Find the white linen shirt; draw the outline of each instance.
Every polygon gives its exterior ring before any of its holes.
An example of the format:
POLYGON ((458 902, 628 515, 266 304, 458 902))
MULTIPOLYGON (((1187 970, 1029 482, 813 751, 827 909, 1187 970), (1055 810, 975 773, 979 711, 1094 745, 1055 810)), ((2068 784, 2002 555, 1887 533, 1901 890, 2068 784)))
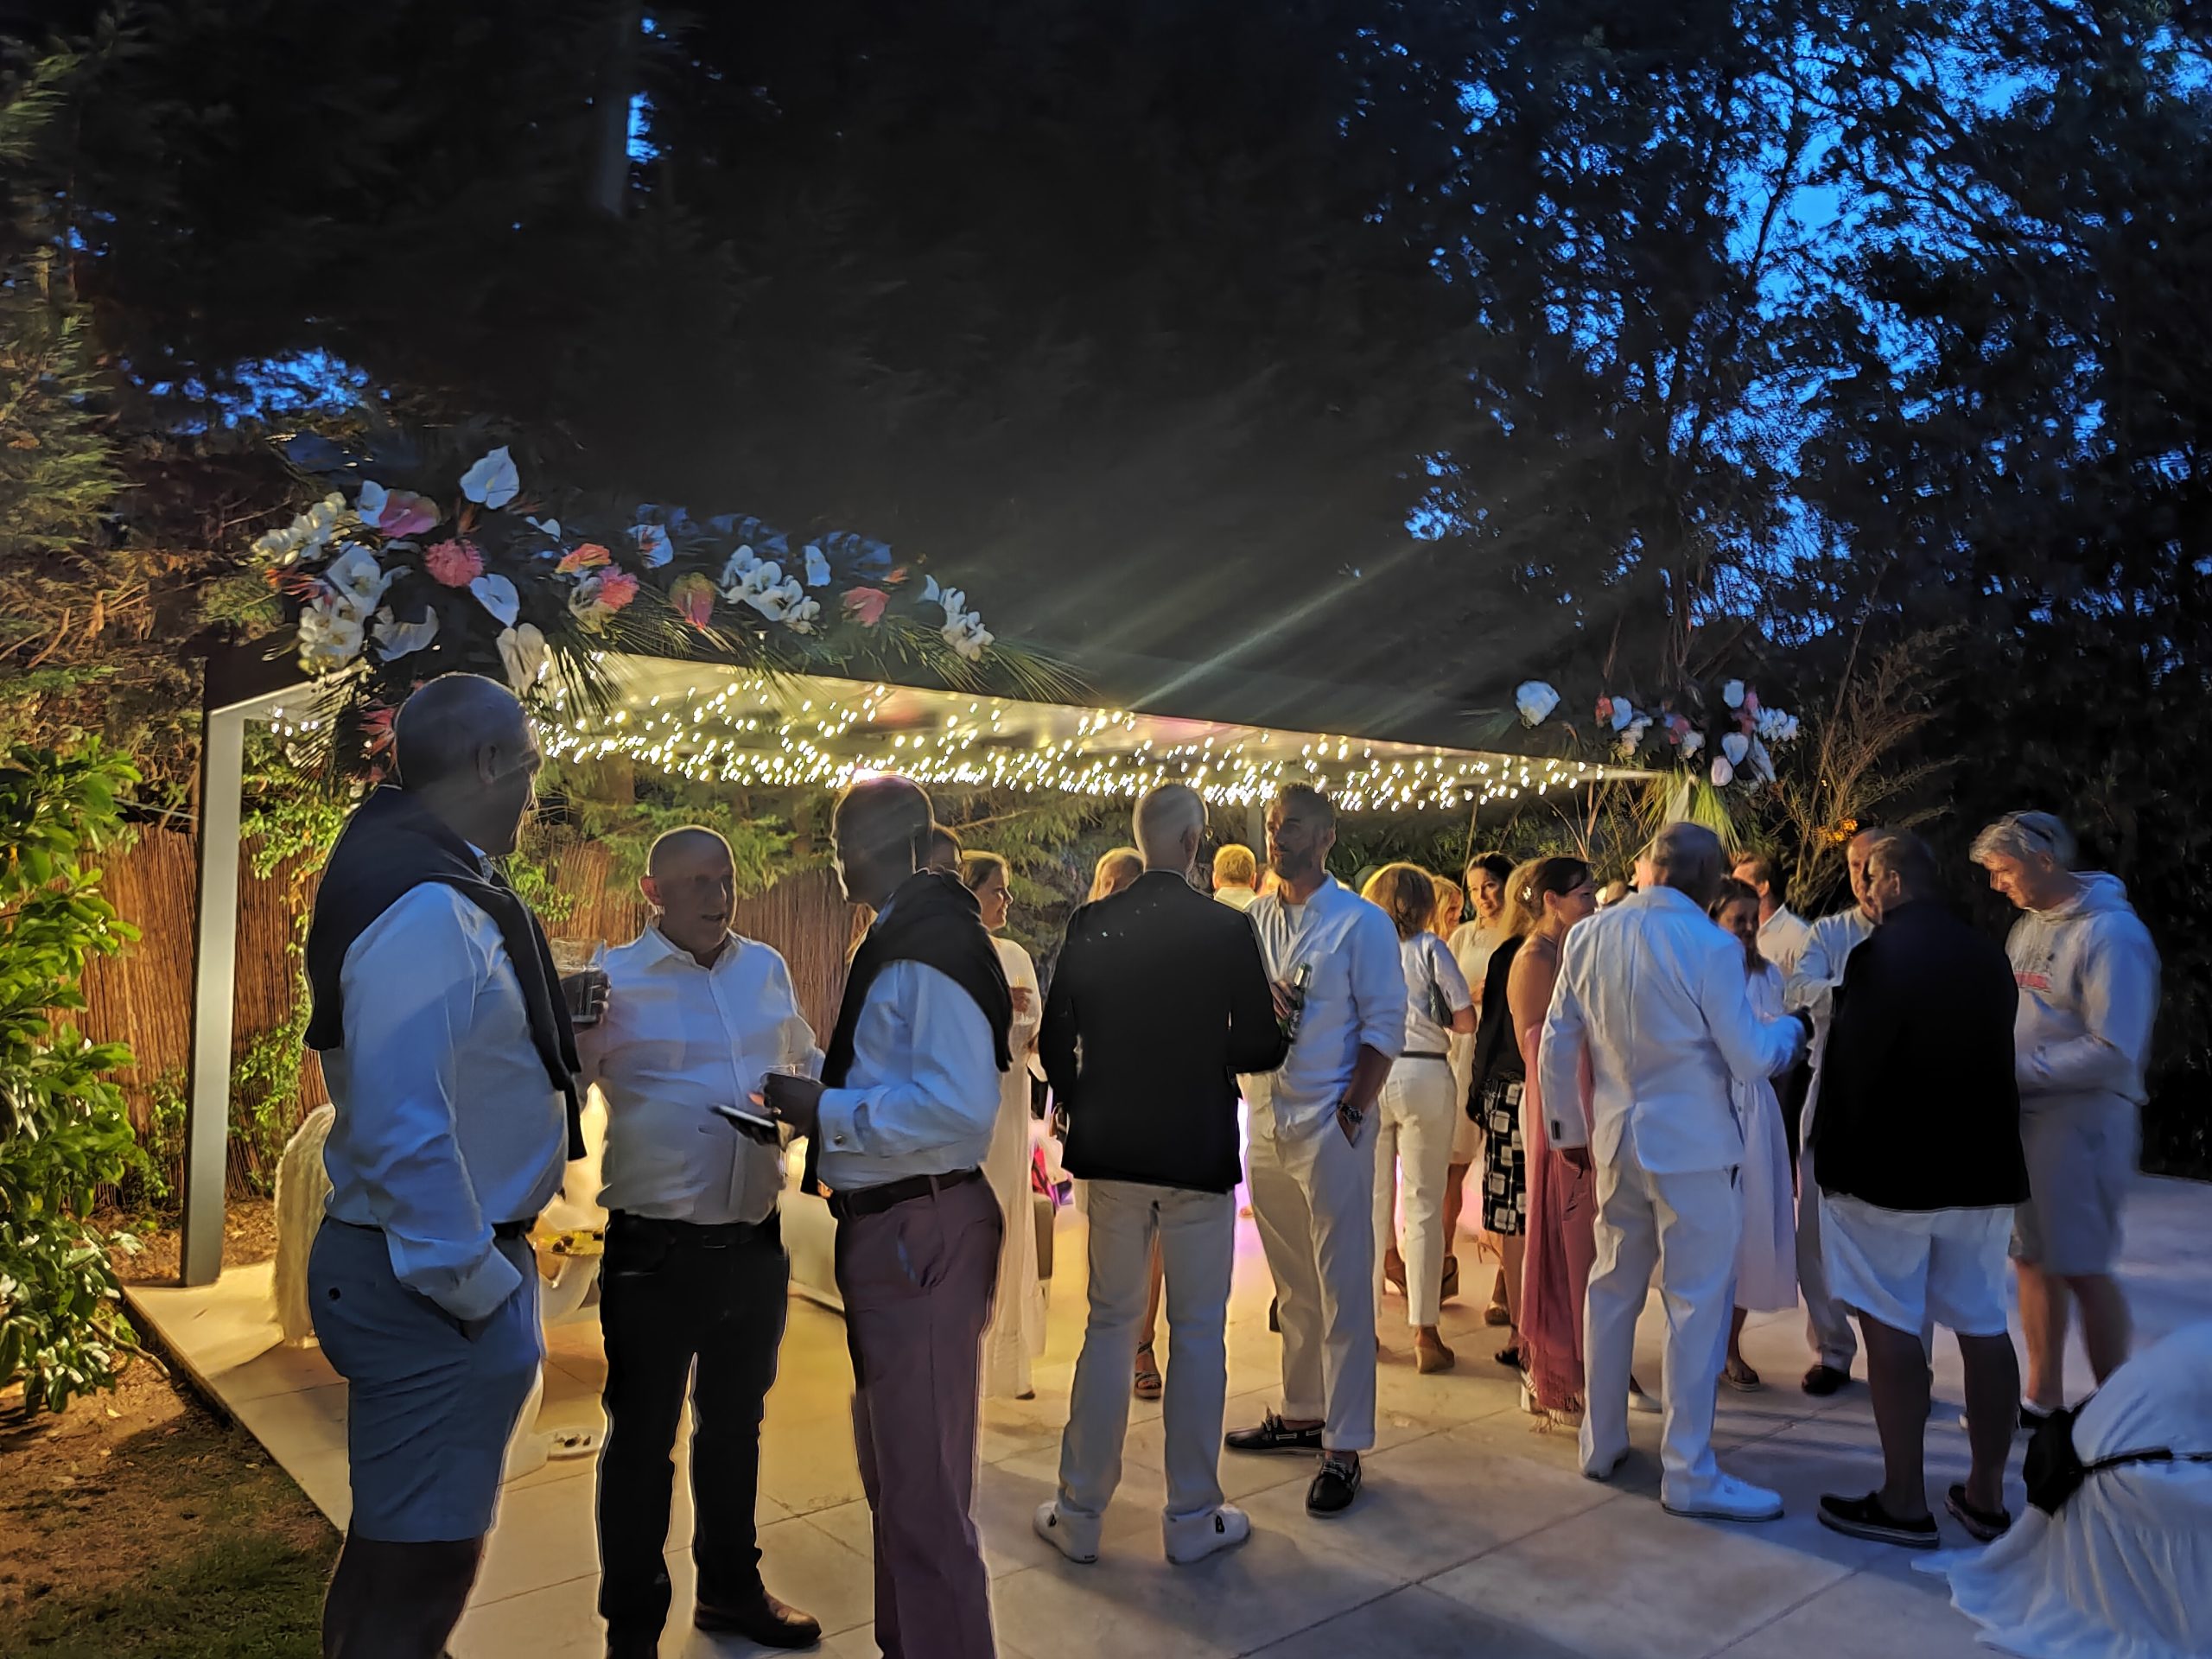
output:
POLYGON ((521 1283, 518 1269, 493 1247, 494 1224, 533 1220, 560 1187, 567 1156, 566 1107, 531 1039, 524 996, 496 921, 452 887, 427 882, 409 890, 352 943, 340 969, 344 1043, 321 1056, 335 1114, 323 1156, 331 1186, 326 1214, 340 1222, 383 1230, 396 1277, 464 1321, 489 1316, 521 1283))
POLYGON ((1813 1015, 1814 1029, 1810 1051, 1812 1072, 1801 1112, 1801 1135, 1809 1135, 1820 1090, 1827 1041, 1833 1021, 1834 993, 1841 984, 1849 955, 1875 931, 1877 924, 1856 906, 1809 924, 1806 942, 1794 969, 1786 971, 1785 1005, 1793 1011, 1803 1010, 1813 1015))
POLYGON ((1547 1126, 1555 1146, 1583 1146, 1586 1138, 1580 1113, 1553 1109, 1579 1102, 1580 1066, 1586 1052, 1592 1076, 1592 1122, 1586 1139, 1598 1160, 1614 1165, 1627 1145, 1642 1167, 1656 1174, 1716 1171, 1740 1166, 1745 1142, 1732 1105, 1732 1082, 1756 1083, 1789 1067, 1802 1047, 1802 1032, 1795 1020, 1761 1020, 1748 1001, 1743 948, 1687 895, 1664 887, 1638 892, 1569 930, 1543 1033, 1539 1061, 1547 1126))
POLYGON ((608 1112, 601 1206, 652 1217, 707 1224, 764 1222, 775 1208, 785 1179, 781 1148, 758 1141, 713 1109, 716 1105, 747 1108, 765 1073, 787 1065, 818 1076, 822 1056, 796 1001, 785 961, 773 947, 733 934, 709 968, 650 925, 637 940, 608 951, 605 963, 610 992, 601 1024, 577 1033, 584 1079, 601 1088, 608 1112))
POLYGON ((885 965, 871 984, 855 1024, 853 1057, 843 1086, 824 1090, 819 1107, 820 1177, 835 1192, 852 1192, 921 1174, 946 1174, 981 1166, 990 1146, 1000 1103, 1001 1077, 989 1020, 971 996, 948 976, 919 962, 901 959, 885 965))
POLYGON ((1300 966, 1311 963, 1313 970, 1297 1034, 1283 1065, 1259 1091, 1272 1111, 1274 1133, 1296 1138, 1330 1123, 1347 1090, 1362 1046, 1395 1059, 1402 1052, 1408 998, 1395 928, 1383 910, 1357 896, 1331 876, 1325 876, 1304 904, 1291 904, 1281 891, 1260 897, 1246 912, 1258 935, 1268 979, 1290 984, 1300 966))
POLYGON ((1473 1006, 1470 988, 1456 960, 1440 938, 1425 931, 1400 942, 1401 965, 1408 1000, 1402 1053, 1423 1052, 1449 1056, 1449 1044, 1453 1033, 1431 1018, 1429 988, 1433 982, 1453 1014, 1473 1006))
POLYGON ((1792 974, 1810 938, 1811 925, 1783 905, 1762 922, 1757 937, 1762 957, 1779 968, 1785 982, 1792 974))

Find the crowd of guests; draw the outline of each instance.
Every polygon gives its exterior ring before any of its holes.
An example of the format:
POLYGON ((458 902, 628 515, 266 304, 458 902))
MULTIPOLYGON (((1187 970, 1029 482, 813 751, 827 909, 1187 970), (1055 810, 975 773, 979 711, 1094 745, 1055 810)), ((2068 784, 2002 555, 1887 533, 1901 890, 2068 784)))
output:
POLYGON ((1166 1557, 1186 1565, 1244 1541, 1252 1522, 1222 1494, 1219 1453, 1310 1458, 1309 1515, 1342 1516, 1360 1497, 1395 1292, 1421 1373, 1455 1367, 1440 1309, 1460 1294, 1465 1206, 1498 1261, 1485 1314, 1540 1425, 1576 1432, 1582 1472, 1605 1481, 1628 1459, 1630 1410, 1662 1413, 1661 1503, 1676 1515, 1753 1522, 1781 1514, 1781 1497, 1720 1471, 1711 1442, 1717 1389, 1763 1387, 1739 1344, 1746 1314, 1807 1306, 1810 1395, 1846 1387, 1861 1341, 1885 1467, 1875 1491, 1821 1500, 1824 1525, 1912 1547, 1936 1541, 1922 1465, 1936 1325, 1961 1343, 1974 1466, 1945 1508, 1977 1540, 2007 1530, 2003 1479, 2017 1429, 2057 1410, 2072 1309, 2101 1381, 2127 1356, 2128 1311, 2112 1274, 2158 982, 2157 954, 2115 880, 2081 871, 2065 825, 2029 812, 1990 825, 1972 855, 2021 914, 2004 950, 1956 917, 1934 855, 1910 833, 1862 830, 1847 849, 1853 905, 1809 925, 1789 912, 1770 860, 1727 861, 1711 830, 1669 824, 1611 894, 1578 857, 1471 859, 1460 884, 1394 863, 1348 888, 1327 873, 1337 817, 1318 789, 1287 785, 1267 807, 1265 858, 1225 845, 1204 876, 1205 804, 1180 785, 1150 791, 1070 923, 1048 986, 1009 938, 1007 862, 960 845, 912 782, 874 776, 843 791, 831 823, 839 878, 864 917, 827 1046, 807 1024, 780 955, 731 931, 736 882, 728 845, 698 827, 661 836, 640 886, 651 922, 593 974, 562 980, 538 925, 496 871, 527 813, 539 752, 522 708, 493 681, 449 675, 418 690, 395 722, 398 784, 369 797, 333 851, 308 939, 314 1024, 337 1114, 326 1155, 334 1189, 310 1268, 318 1336, 348 1385, 353 1516, 325 1611, 327 1655, 438 1655, 466 1600, 495 1505, 503 1454, 543 1353, 527 1230, 578 1149, 578 1100, 595 1084, 608 1105, 601 1315, 607 1362, 598 1516, 609 1656, 653 1653, 669 1614, 674 1437, 690 1406, 697 1625, 779 1649, 812 1645, 821 1629, 762 1583, 754 1521, 760 1424, 783 1329, 789 1269, 779 1229, 788 1145, 807 1143, 805 1184, 828 1196, 854 1376, 854 1444, 873 1521, 877 1641, 886 1655, 974 1659, 995 1651, 974 1498, 979 1398, 1027 1395, 1045 1326, 1032 1208, 1033 1068, 1049 1082, 1087 1218, 1088 1310, 1054 1496, 1034 1529, 1071 1561, 1092 1562, 1121 1471, 1131 1394, 1164 1400, 1166 1557), (1257 1423, 1226 1427, 1226 1319, 1242 1183, 1274 1286, 1281 1393, 1257 1423), (1631 1376, 1633 1335, 1656 1280, 1668 1313, 1656 1390, 1631 1376), (2017 1271, 2027 1360, 2024 1393, 2006 1323, 2005 1256, 2017 1271))

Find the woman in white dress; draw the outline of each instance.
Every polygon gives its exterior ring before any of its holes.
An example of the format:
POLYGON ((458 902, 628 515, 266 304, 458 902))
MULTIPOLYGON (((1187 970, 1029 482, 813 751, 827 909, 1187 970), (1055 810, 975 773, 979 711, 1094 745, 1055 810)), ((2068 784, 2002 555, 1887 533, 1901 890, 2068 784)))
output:
MULTIPOLYGON (((1771 1079, 1752 1084, 1732 1083, 1732 1101, 1745 1143, 1741 1173, 1744 1225, 1738 1257, 1734 1307, 1723 1381, 1738 1390, 1757 1390, 1762 1379, 1743 1357, 1740 1336, 1749 1313, 1788 1311, 1796 1306, 1795 1212, 1785 1128, 1780 1103, 1771 1079)), ((1757 892, 1746 884, 1732 879, 1725 882, 1710 912, 1717 923, 1744 943, 1748 998, 1755 1015, 1770 1020, 1783 1016, 1783 981, 1778 966, 1764 959, 1759 950, 1760 906, 1757 892)))
POLYGON ((1014 1012, 1008 1045, 1014 1061, 1001 1078, 1001 1101, 984 1168, 986 1179, 999 1199, 1005 1224, 993 1317, 984 1336, 981 1389, 988 1397, 1033 1398, 1030 1365, 1046 1345, 1046 1306, 1039 1279, 1032 1178, 1033 1151, 1028 1057, 1034 1046, 1043 1005, 1033 962, 1023 947, 1001 935, 1009 911, 1008 866, 998 855, 970 850, 961 855, 962 880, 976 896, 1013 992, 1014 1012))

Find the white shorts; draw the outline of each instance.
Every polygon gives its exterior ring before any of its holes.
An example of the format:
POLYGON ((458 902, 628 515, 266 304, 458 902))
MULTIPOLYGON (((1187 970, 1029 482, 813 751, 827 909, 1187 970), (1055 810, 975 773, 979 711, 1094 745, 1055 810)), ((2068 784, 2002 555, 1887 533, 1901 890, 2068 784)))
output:
POLYGON ((2007 1332, 2005 1289, 2013 1211, 2009 1207, 1906 1212, 1880 1208, 1848 1196, 1823 1192, 1821 1198, 1821 1255, 1831 1299, 1897 1331, 1921 1334, 1937 1323, 1963 1336, 1999 1336, 2007 1332))

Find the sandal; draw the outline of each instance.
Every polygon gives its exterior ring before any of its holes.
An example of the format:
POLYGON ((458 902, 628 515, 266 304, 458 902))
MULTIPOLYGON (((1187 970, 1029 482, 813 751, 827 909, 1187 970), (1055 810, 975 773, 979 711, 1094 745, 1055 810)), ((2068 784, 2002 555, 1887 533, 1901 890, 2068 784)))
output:
POLYGON ((1516 1336, 1515 1341, 1495 1354, 1494 1358, 1497 1363, 1504 1368, 1518 1371, 1525 1370, 1524 1358, 1516 1336))
POLYGON ((1725 1366, 1721 1379, 1730 1387, 1742 1392, 1758 1391, 1763 1388, 1763 1382, 1758 1372, 1741 1358, 1730 1358, 1725 1366))
POLYGON ((1381 1274, 1385 1287, 1402 1295, 1407 1294, 1406 1266, 1402 1256, 1394 1249, 1385 1254, 1381 1274))
POLYGON ((1139 1400, 1155 1401, 1161 1398, 1164 1389, 1163 1378, 1154 1358, 1154 1344, 1148 1342, 1137 1348, 1134 1382, 1134 1394, 1139 1400))

